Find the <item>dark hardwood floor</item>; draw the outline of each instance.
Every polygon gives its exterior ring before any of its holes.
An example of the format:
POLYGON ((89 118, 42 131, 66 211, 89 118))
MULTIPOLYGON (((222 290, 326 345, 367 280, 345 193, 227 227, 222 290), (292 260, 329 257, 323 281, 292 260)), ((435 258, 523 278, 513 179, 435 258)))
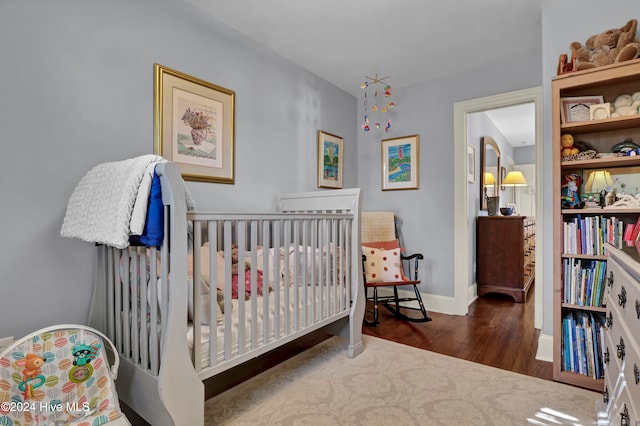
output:
POLYGON ((525 303, 516 303, 508 296, 492 295, 479 298, 469 306, 468 316, 454 316, 429 312, 432 322, 416 323, 399 320, 384 308, 380 308, 380 325, 376 327, 363 326, 363 330, 365 334, 471 361, 543 379, 552 380, 552 363, 535 360, 539 331, 534 328, 534 291, 532 287, 525 303))

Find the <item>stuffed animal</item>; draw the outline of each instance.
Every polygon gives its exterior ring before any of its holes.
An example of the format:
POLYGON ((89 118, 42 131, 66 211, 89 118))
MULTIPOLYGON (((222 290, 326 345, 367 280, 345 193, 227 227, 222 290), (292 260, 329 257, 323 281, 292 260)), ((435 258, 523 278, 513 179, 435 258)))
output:
POLYGON ((577 174, 566 174, 563 179, 561 189, 561 207, 564 209, 582 209, 586 204, 580 200, 580 186, 583 178, 577 174))
POLYGON ((611 117, 618 117, 638 114, 640 106, 640 92, 636 92, 632 94, 627 94, 621 95, 617 97, 612 105, 611 117))
POLYGON ((623 27, 607 30, 599 34, 596 34, 587 39, 584 46, 579 42, 575 41, 570 44, 575 71, 577 71, 630 60, 636 58, 640 53, 640 43, 636 39, 637 23, 637 19, 630 19, 623 27))
POLYGON ((570 134, 563 134, 561 137, 561 157, 568 157, 572 155, 575 155, 579 153, 579 149, 574 146, 574 137, 570 134))

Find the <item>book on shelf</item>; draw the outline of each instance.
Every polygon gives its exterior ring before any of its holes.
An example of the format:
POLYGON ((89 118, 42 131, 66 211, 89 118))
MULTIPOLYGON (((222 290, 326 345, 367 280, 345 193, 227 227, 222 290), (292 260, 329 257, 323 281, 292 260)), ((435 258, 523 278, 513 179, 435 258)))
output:
MULTIPOLYGON (((629 223, 625 225, 625 229, 623 239, 626 241, 633 241, 632 236, 634 232, 634 230, 637 225, 634 225, 630 223, 629 223)), ((639 218, 640 220, 640 215, 639 218)))
POLYGON ((563 252, 566 254, 603 255, 607 254, 603 244, 608 243, 618 248, 623 248, 625 223, 620 218, 613 216, 608 217, 599 215, 583 217, 579 214, 569 220, 563 222, 563 252))
POLYGON ((632 241, 636 241, 639 239, 640 235, 640 215, 639 215, 637 220, 632 234, 629 240, 632 241))
POLYGON ((603 299, 605 289, 606 265, 606 261, 596 260, 588 260, 572 258, 565 258, 563 261, 563 302, 580 306, 587 306, 602 307, 603 299))
POLYGON ((598 379, 603 378, 602 349, 604 314, 597 313, 577 312, 569 312, 564 314, 562 321, 562 370, 569 371, 598 379))

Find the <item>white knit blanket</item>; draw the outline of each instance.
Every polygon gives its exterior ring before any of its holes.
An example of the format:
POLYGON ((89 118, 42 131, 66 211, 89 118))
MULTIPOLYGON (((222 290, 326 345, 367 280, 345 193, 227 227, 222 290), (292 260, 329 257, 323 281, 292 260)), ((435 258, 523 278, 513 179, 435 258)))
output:
POLYGON ((89 171, 81 180, 74 190, 69 200, 66 213, 61 230, 61 237, 77 238, 87 242, 93 242, 121 248, 129 247, 129 236, 133 228, 133 235, 141 232, 140 221, 146 214, 146 204, 140 207, 140 202, 149 199, 149 183, 142 184, 146 173, 148 179, 149 171, 154 169, 148 166, 167 160, 155 155, 144 155, 130 159, 99 164, 89 171), (134 206, 139 195, 140 199, 134 216, 134 206))

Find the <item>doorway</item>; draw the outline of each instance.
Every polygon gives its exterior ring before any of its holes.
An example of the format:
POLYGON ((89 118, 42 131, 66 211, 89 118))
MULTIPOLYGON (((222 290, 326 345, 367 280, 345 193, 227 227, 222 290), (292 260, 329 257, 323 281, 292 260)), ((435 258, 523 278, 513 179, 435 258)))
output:
MULTIPOLYGON (((468 140, 468 114, 533 102, 535 106, 535 150, 536 154, 535 177, 536 182, 542 182, 543 159, 542 148, 542 87, 537 87, 458 103, 454 104, 454 145, 455 229, 454 244, 456 255, 456 263, 454 275, 455 288, 454 295, 455 314, 464 315, 468 313, 469 302, 475 296, 472 291, 473 261, 474 249, 470 243, 475 240, 470 231, 477 215, 477 209, 474 203, 469 203, 466 156, 468 140)), ((542 232, 543 227, 542 198, 540 191, 536 191, 535 198, 536 224, 536 247, 542 247, 542 232)), ((534 328, 542 329, 542 315, 543 285, 539 279, 534 288, 535 305, 534 328)), ((535 277, 542 277, 543 268, 541 250, 536 250, 535 277)))

